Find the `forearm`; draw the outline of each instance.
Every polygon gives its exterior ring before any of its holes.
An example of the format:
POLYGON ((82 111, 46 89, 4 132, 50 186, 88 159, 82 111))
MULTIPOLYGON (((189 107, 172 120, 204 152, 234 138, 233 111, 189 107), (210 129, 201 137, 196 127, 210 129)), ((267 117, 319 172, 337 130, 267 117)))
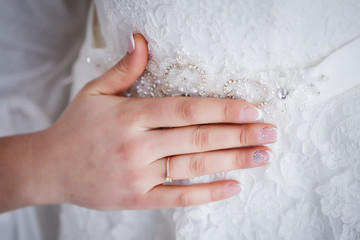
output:
POLYGON ((42 145, 40 140, 42 132, 34 133, 1 138, 0 139, 0 212, 3 212, 26 206, 50 203, 48 198, 50 187, 49 179, 46 177, 47 173, 47 168, 43 154, 38 150, 41 148, 46 149, 47 145, 42 145))

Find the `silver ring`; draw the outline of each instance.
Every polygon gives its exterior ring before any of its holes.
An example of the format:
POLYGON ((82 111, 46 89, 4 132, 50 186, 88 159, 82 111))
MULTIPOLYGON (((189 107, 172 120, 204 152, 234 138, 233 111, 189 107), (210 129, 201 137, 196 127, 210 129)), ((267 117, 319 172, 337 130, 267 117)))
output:
POLYGON ((170 157, 167 157, 166 162, 166 176, 165 181, 168 182, 173 182, 173 180, 170 176, 170 166, 169 168, 170 162, 170 157))

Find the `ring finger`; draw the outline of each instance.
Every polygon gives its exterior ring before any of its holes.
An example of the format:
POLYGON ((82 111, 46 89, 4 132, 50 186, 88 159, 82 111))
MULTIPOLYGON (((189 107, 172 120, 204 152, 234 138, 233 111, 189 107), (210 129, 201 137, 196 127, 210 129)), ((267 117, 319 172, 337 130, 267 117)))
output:
POLYGON ((210 174, 229 171, 233 170, 257 167, 266 165, 270 163, 272 159, 272 153, 269 148, 263 146, 259 147, 253 147, 237 149, 231 149, 191 154, 171 156, 160 159, 150 164, 150 170, 156 177, 156 182, 157 184, 165 182, 167 162, 169 160, 169 171, 170 177, 174 180, 178 180, 210 174))

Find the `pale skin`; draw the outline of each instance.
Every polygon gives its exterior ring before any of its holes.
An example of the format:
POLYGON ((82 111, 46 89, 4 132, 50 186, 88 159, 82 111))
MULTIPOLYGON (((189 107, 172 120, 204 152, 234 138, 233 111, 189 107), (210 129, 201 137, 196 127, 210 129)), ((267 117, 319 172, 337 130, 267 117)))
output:
POLYGON ((253 160, 254 152, 261 150, 271 150, 263 144, 273 143, 276 139, 263 139, 259 133, 263 129, 277 127, 266 123, 254 123, 256 117, 250 109, 255 109, 254 105, 244 101, 227 99, 209 99, 178 97, 170 98, 126 98, 121 96, 122 92, 129 88, 143 72, 147 64, 148 56, 146 41, 141 35, 135 35, 135 49, 131 54, 127 54, 119 63, 100 77, 89 83, 83 88, 61 116, 51 127, 37 133, 0 138, 0 212, 31 205, 70 203, 99 210, 144 209, 197 205, 224 199, 240 193, 239 181, 233 180, 225 180, 188 186, 164 185, 166 170, 166 159, 170 156, 170 173, 173 180, 184 179, 219 172, 263 166, 269 163, 258 163, 253 160))

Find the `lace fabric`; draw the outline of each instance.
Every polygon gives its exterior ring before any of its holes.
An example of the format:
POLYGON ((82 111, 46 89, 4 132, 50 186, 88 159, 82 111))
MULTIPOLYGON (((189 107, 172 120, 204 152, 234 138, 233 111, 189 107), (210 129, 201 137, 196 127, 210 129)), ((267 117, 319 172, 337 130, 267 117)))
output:
MULTIPOLYGON (((337 1, 229 1, 189 1, 138 1, 106 0, 95 2, 102 10, 102 32, 106 47, 97 49, 85 43, 77 64, 95 76, 99 75, 126 53, 128 35, 132 32, 143 34, 147 38, 150 54, 150 61, 144 74, 129 92, 129 96, 152 97, 175 96, 228 97, 241 98, 258 104, 265 111, 264 120, 278 125, 281 132, 281 140, 272 146, 275 158, 271 166, 210 175, 177 182, 184 184, 206 182, 221 179, 236 179, 241 182, 243 191, 237 196, 227 200, 193 207, 148 211, 124 211, 117 213, 102 213, 71 206, 64 207, 62 214, 62 228, 63 238, 90 239, 104 238, 109 239, 139 239, 145 231, 147 238, 164 239, 360 239, 360 168, 359 164, 360 120, 360 86, 315 105, 306 105, 312 94, 318 94, 318 82, 327 83, 320 78, 307 78, 304 72, 324 59, 332 52, 360 35, 360 4, 357 0, 337 1), (131 230, 123 230, 125 226, 138 226, 131 230)), ((86 82, 80 77, 75 80, 75 92, 86 82)))

